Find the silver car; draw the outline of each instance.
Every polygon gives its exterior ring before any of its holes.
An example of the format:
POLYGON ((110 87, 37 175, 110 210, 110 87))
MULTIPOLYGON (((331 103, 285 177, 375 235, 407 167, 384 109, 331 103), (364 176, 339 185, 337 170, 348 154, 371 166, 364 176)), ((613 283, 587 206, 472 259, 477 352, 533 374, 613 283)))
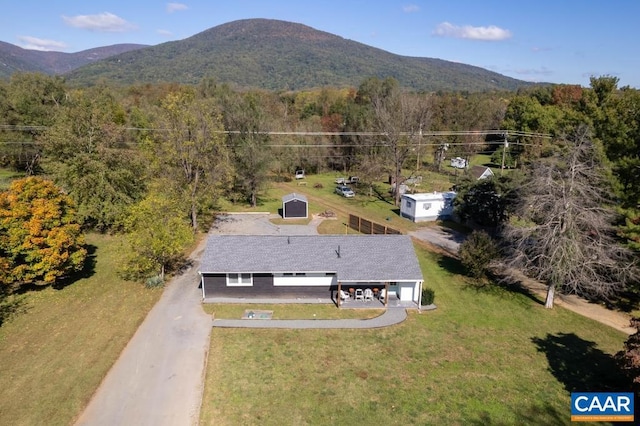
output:
POLYGON ((339 195, 343 196, 344 197, 350 198, 355 196, 355 194, 352 189, 347 186, 343 185, 341 185, 336 187, 335 192, 339 195))

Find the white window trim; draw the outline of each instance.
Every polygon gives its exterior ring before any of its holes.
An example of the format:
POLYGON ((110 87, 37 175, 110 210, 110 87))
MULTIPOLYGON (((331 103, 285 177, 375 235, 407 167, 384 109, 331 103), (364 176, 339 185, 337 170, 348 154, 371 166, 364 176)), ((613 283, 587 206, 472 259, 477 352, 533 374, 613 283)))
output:
POLYGON ((229 287, 249 287, 253 286, 253 274, 232 273, 228 273, 226 276, 226 285, 229 287), (230 280, 230 276, 238 276, 238 282, 233 284, 230 280), (247 276, 248 274, 248 278, 242 276, 247 276))

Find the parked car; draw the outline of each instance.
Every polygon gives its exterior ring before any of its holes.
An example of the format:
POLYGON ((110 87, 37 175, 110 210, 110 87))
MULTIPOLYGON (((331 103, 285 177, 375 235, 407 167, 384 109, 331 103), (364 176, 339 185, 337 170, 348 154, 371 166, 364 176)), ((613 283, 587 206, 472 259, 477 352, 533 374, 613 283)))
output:
POLYGON ((347 178, 343 177, 339 177, 334 180, 334 181, 336 184, 343 185, 347 183, 349 183, 348 182, 347 178))
POLYGON ((344 197, 350 198, 355 196, 355 194, 352 189, 344 185, 340 185, 336 187, 335 192, 339 195, 343 196, 344 197))
POLYGON ((346 183, 354 184, 358 184, 360 181, 359 177, 355 176, 350 176, 347 182, 346 183))
POLYGON ((296 170, 295 173, 295 179, 304 179, 305 177, 305 175, 304 170, 296 170))

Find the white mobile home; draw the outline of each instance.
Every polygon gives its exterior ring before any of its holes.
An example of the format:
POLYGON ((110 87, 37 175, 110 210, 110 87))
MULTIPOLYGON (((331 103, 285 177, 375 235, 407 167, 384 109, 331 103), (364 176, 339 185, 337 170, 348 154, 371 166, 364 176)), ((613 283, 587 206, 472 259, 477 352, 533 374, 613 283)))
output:
POLYGON ((401 200, 401 206, 400 210, 401 216, 409 219, 415 222, 443 219, 450 219, 453 215, 453 201, 456 195, 456 192, 435 192, 431 193, 403 194, 401 200))

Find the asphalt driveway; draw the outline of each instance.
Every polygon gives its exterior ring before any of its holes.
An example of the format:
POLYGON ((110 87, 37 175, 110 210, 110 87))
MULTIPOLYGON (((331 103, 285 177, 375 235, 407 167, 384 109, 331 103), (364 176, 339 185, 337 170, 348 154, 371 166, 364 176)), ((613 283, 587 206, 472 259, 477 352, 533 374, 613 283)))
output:
MULTIPOLYGON (((211 317, 205 314, 201 307, 202 294, 198 287, 198 261, 192 267, 167 285, 161 298, 150 312, 104 380, 76 424, 96 426, 131 425, 192 425, 198 423, 203 387, 204 369, 208 351, 211 331, 211 317)), ((191 256, 199 260, 204 244, 191 256)))

